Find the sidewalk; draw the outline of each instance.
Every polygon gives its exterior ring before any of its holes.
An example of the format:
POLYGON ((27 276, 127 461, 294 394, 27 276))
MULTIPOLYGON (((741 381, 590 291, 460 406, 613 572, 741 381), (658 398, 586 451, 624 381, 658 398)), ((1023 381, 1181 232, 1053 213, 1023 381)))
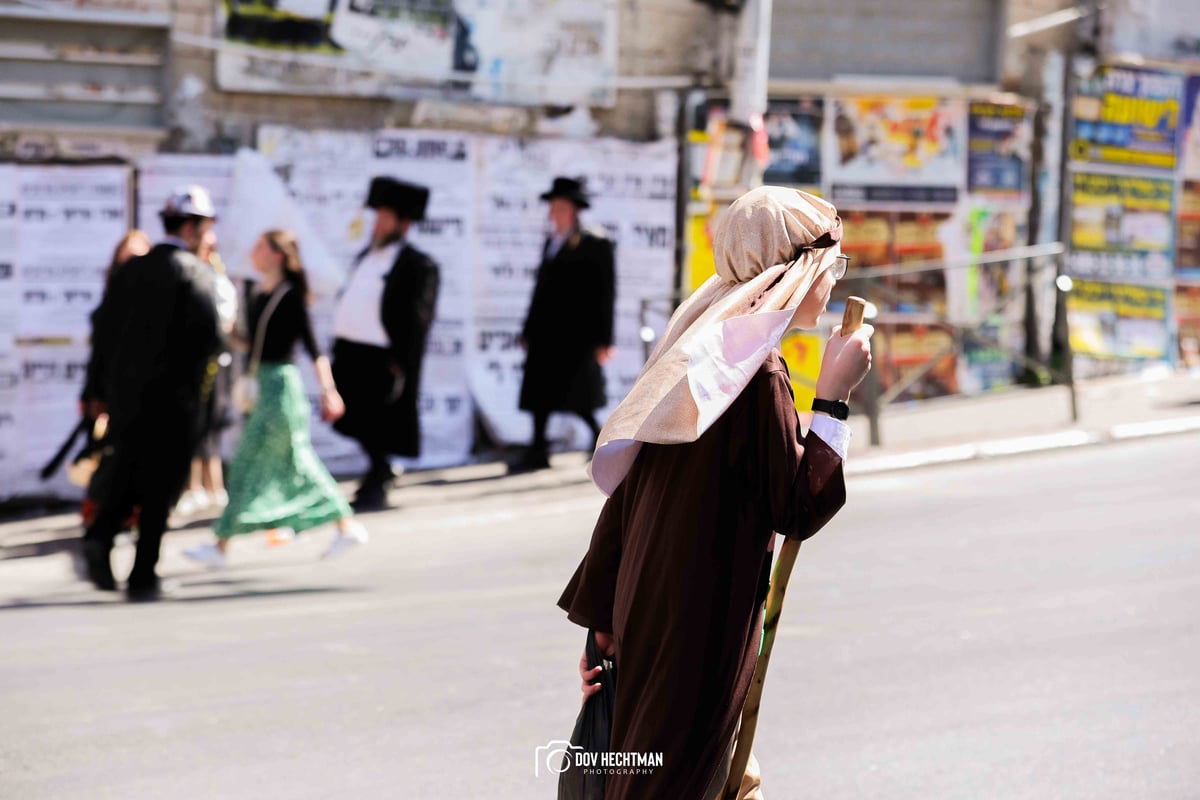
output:
MULTIPOLYGON (((881 417, 881 447, 870 447, 868 419, 854 414, 849 421, 853 432, 846 472, 850 476, 1063 448, 1100 444, 1145 436, 1200 431, 1200 374, 1173 373, 1151 376, 1109 378, 1090 381, 1078 387, 1079 421, 1071 420, 1070 395, 1066 387, 1018 388, 977 398, 949 398, 889 406, 881 417)), ((552 456, 553 469, 509 477, 501 460, 404 474, 392 499, 399 508, 411 509, 453 505, 474 500, 565 489, 589 484, 584 453, 574 452, 552 456)), ((54 515, 75 525, 78 515, 70 504, 54 515)), ((353 492, 354 480, 341 481, 347 496, 353 492)), ((199 516, 189 527, 201 526, 208 518, 199 516)), ((0 513, 0 530, 6 518, 0 513)))
POLYGON ((865 416, 852 416, 850 422, 853 432, 847 474, 858 474, 1104 443, 1142 437, 1200 430, 1200 373, 1156 373, 1099 379, 1077 385, 1078 420, 1072 420, 1068 387, 1018 388, 978 398, 949 398, 889 407, 880 417, 880 447, 869 446, 869 424, 865 416))
MULTIPOLYGON (((866 415, 852 415, 849 421, 853 433, 846 472, 852 475, 987 458, 1200 430, 1200 373, 1152 373, 1143 375, 1098 379, 1077 386, 1078 420, 1073 422, 1068 387, 1016 388, 976 398, 957 397, 890 405, 880 417, 880 447, 871 447, 866 415)), ((413 501, 425 494, 420 487, 461 487, 443 502, 470 495, 469 485, 504 477, 504 466, 498 462, 406 474, 401 480, 402 496, 413 501)), ((583 455, 571 452, 553 457, 553 470, 505 479, 505 487, 562 485, 587 482, 583 455)))

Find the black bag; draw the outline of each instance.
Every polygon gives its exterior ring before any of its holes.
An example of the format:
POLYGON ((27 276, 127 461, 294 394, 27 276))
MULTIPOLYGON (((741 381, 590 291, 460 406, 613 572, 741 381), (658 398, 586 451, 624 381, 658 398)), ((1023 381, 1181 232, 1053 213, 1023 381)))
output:
POLYGON ((576 767, 574 756, 576 752, 605 753, 609 751, 617 675, 615 660, 601 651, 595 640, 594 632, 589 630, 586 646, 587 661, 590 667, 604 666, 598 680, 602 689, 587 699, 578 717, 570 739, 572 747, 564 756, 563 769, 559 777, 558 800, 603 800, 605 791, 605 776, 601 770, 576 767))

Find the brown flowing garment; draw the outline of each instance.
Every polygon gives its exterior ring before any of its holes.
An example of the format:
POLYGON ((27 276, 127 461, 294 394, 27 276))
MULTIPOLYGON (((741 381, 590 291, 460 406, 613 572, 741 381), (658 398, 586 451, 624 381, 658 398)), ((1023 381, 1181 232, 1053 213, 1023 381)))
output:
POLYGON ((776 349, 725 413, 694 442, 668 445, 644 443, 630 471, 603 508, 584 559, 558 602, 575 624, 614 634, 619 673, 610 751, 663 754, 663 766, 646 775, 609 775, 605 800, 700 800, 714 773, 724 766, 753 675, 761 635, 761 608, 766 595, 774 532, 801 539, 811 536, 832 518, 846 500, 841 457, 815 434, 801 434, 786 365, 776 349))

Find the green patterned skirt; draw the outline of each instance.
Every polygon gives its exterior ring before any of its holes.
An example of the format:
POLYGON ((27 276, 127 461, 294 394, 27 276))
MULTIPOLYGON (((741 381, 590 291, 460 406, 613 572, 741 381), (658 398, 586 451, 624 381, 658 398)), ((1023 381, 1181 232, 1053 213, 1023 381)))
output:
POLYGON ((299 371, 293 363, 262 363, 258 369, 259 395, 257 404, 247 419, 228 474, 229 503, 215 526, 216 536, 226 538, 238 534, 275 528, 291 528, 298 533, 351 515, 351 508, 341 495, 336 483, 313 449, 309 431, 311 406, 304 392, 299 371))

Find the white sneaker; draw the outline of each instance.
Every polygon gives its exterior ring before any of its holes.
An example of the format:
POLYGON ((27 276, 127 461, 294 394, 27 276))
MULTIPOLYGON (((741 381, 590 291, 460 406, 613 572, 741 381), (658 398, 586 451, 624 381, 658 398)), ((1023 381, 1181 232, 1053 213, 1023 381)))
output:
POLYGON ((223 509, 228 505, 229 499, 227 491, 223 490, 219 490, 209 494, 209 499, 210 505, 216 508, 223 509))
POLYGON ((352 521, 344 529, 340 531, 322 556, 325 560, 340 555, 353 548, 367 543, 370 538, 366 529, 360 522, 352 521))
POLYGON ((184 492, 180 498, 175 508, 175 513, 181 517, 190 517, 209 507, 210 503, 210 499, 208 493, 202 490, 184 492))
POLYGON ((187 549, 183 552, 187 558, 200 563, 212 569, 224 569, 227 565, 227 560, 225 555, 214 542, 187 549))
POLYGON ((187 491, 181 495, 174 509, 174 514, 183 517, 188 517, 195 513, 198 508, 193 492, 187 491))

